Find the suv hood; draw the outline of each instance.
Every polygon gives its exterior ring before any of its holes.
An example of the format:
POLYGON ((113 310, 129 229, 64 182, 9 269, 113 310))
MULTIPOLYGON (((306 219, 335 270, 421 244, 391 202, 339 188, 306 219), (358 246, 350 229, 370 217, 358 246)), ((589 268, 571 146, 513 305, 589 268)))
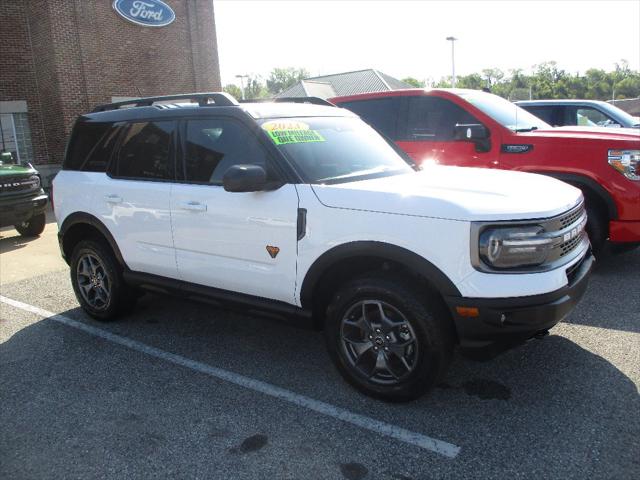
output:
POLYGON ((580 190, 555 179, 540 175, 511 171, 461 167, 429 166, 419 172, 332 185, 311 185, 321 203, 328 207, 380 212, 392 214, 442 218, 464 221, 520 220, 551 217, 563 213, 581 201, 582 197, 580 190))
POLYGON ((29 167, 17 165, 0 165, 0 177, 7 177, 11 176, 11 177, 19 175, 32 175, 37 173, 35 169, 29 167))

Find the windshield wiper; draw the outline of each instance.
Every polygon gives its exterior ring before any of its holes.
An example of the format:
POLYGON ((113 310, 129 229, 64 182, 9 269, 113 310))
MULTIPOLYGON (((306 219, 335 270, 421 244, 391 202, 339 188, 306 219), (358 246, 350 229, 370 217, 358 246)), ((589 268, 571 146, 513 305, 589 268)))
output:
POLYGON ((532 127, 516 129, 513 131, 516 133, 530 132, 538 129, 538 127, 536 126, 532 126, 532 127))

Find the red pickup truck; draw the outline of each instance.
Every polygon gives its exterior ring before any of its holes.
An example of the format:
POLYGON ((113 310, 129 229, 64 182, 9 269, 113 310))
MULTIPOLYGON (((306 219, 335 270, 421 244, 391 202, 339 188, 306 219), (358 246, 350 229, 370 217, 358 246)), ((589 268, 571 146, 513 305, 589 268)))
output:
POLYGON ((640 244, 640 131, 629 129, 590 129, 570 127, 553 128, 537 117, 503 98, 482 91, 459 89, 411 89, 337 97, 329 100, 335 104, 353 111, 384 135, 393 141, 419 164, 426 162, 449 165, 510 169, 550 175, 580 188, 584 195, 589 218, 587 228, 594 250, 598 252, 607 239, 624 247, 631 247, 640 244))

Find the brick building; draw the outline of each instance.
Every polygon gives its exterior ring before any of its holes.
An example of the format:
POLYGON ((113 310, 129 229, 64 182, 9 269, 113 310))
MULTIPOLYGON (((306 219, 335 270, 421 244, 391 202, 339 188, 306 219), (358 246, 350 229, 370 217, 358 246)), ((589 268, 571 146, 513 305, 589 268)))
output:
POLYGON ((212 0, 0 0, 0 149, 12 152, 19 162, 36 164, 45 177, 55 172, 62 159, 67 138, 75 117, 99 104, 125 98, 200 91, 212 91, 221 89, 212 0), (172 20, 168 25, 161 26, 150 24, 160 18, 172 20))

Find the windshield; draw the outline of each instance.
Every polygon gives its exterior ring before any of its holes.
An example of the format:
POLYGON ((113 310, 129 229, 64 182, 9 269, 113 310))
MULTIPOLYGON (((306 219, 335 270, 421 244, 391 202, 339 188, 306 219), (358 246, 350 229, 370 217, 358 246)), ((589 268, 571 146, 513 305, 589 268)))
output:
POLYGON ((261 121, 261 127, 277 147, 301 174, 306 182, 315 184, 326 183, 338 183, 390 175, 412 172, 412 168, 389 143, 374 130, 358 118, 344 117, 324 117, 308 118, 304 117, 261 121))
POLYGON ((613 117, 620 123, 622 127, 636 127, 640 125, 639 117, 634 117, 625 111, 614 105, 604 102, 601 104, 603 109, 607 112, 613 117))
POLYGON ((539 129, 544 129, 551 128, 551 126, 539 118, 511 102, 499 96, 479 91, 459 92, 459 96, 505 127, 515 132, 524 132, 539 129))

